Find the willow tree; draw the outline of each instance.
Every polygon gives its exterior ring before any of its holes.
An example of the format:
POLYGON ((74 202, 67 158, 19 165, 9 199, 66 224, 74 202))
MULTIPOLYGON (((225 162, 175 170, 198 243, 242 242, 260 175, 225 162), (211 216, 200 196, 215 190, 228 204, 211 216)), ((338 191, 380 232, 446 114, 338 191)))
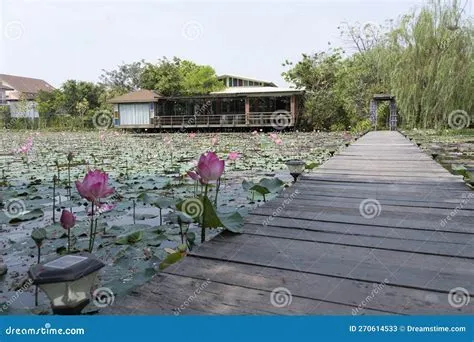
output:
POLYGON ((474 31, 471 20, 467 18, 462 7, 458 1, 452 1, 434 0, 420 10, 404 16, 400 21, 399 26, 390 32, 388 46, 390 53, 385 62, 386 80, 397 99, 398 105, 405 124, 410 127, 431 128, 439 128, 447 125, 447 117, 452 111, 459 110, 472 114, 474 107, 474 77, 473 46, 474 31))

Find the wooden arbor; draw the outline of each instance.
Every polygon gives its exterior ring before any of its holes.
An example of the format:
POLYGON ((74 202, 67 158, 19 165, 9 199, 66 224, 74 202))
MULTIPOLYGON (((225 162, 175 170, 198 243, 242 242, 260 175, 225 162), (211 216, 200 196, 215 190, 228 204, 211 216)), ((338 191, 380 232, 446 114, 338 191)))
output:
POLYGON ((394 96, 387 94, 377 94, 373 96, 373 97, 370 103, 370 118, 376 130, 377 128, 377 113, 378 103, 382 101, 390 101, 389 107, 390 113, 388 120, 389 128, 391 130, 397 130, 397 110, 395 98, 394 96))

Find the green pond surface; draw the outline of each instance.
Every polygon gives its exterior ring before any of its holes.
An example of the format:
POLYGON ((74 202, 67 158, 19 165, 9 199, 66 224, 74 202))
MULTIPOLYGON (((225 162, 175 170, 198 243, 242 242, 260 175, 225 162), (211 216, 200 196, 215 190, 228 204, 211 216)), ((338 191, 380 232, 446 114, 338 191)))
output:
MULTIPOLYGON (((20 289, 28 281, 27 271, 36 261, 37 253, 36 246, 30 235, 33 228, 45 228, 48 234, 42 248, 42 260, 50 259, 64 253, 67 242, 66 232, 58 223, 62 208, 71 209, 77 217, 77 225, 71 230, 73 251, 87 249, 90 218, 87 214, 87 202, 79 197, 73 181, 83 179, 88 169, 99 169, 108 173, 110 184, 117 191, 105 201, 116 206, 111 211, 98 215, 98 231, 93 254, 107 265, 100 271, 100 286, 111 288, 115 296, 120 296, 151 278, 158 270, 160 262, 181 243, 179 226, 170 219, 176 208, 164 208, 161 213, 159 208, 144 203, 137 197, 144 192, 176 201, 194 197, 195 184, 186 174, 195 164, 201 153, 214 150, 224 160, 230 152, 239 152, 241 157, 236 161, 227 161, 220 189, 217 207, 221 213, 237 211, 243 216, 264 201, 258 193, 243 190, 243 180, 257 182, 263 178, 279 178, 288 185, 292 179, 286 170, 285 161, 289 159, 302 159, 308 164, 320 164, 329 157, 329 150, 340 148, 349 137, 342 133, 279 133, 275 136, 261 132, 250 133, 206 134, 200 133, 193 137, 185 133, 159 134, 127 134, 115 131, 95 132, 14 132, 5 130, 1 132, 0 159, 1 174, 0 183, 0 202, 4 206, 0 213, 0 255, 9 272, 0 277, 0 308, 7 303, 7 310, 0 310, 0 314, 36 314, 49 312, 49 301, 40 291, 39 306, 34 306, 34 287, 20 289), (23 204, 22 215, 12 221, 11 215, 7 215, 6 206, 11 200, 23 204), (33 142, 32 149, 27 155, 13 152, 23 145, 30 136, 33 142), (126 244, 119 243, 119 238, 140 231, 140 240, 126 244), (53 175, 60 179, 56 187, 56 224, 53 223, 53 175), (68 178, 67 154, 74 153, 68 178), (71 183, 71 194, 68 193, 69 179, 71 183)), ((200 228, 194 223, 189 228, 199 242, 200 228)), ((214 229, 207 234, 208 240, 219 233, 220 229, 214 229)), ((278 190, 266 196, 266 201, 277 195, 278 190)), ((215 189, 211 188, 210 197, 214 199, 215 189)))

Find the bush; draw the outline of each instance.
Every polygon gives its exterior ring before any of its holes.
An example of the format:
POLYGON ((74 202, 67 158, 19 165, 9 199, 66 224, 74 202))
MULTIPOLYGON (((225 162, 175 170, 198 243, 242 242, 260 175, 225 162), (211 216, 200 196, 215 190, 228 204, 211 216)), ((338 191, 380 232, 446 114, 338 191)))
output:
POLYGON ((351 129, 352 132, 357 133, 362 133, 368 131, 372 128, 372 124, 370 120, 368 119, 363 119, 365 120, 358 121, 355 126, 351 129))
POLYGON ((345 125, 342 123, 335 123, 331 125, 330 128, 331 131, 345 131, 346 129, 345 125))

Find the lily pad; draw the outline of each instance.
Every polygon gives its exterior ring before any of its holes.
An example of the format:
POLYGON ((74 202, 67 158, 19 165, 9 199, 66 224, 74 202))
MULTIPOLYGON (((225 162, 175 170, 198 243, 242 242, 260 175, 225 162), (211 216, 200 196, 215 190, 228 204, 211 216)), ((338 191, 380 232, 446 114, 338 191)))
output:
POLYGON ((41 209, 35 209, 31 211, 29 211, 17 217, 10 219, 9 223, 11 224, 28 221, 36 219, 41 217, 45 214, 44 213, 41 209))

